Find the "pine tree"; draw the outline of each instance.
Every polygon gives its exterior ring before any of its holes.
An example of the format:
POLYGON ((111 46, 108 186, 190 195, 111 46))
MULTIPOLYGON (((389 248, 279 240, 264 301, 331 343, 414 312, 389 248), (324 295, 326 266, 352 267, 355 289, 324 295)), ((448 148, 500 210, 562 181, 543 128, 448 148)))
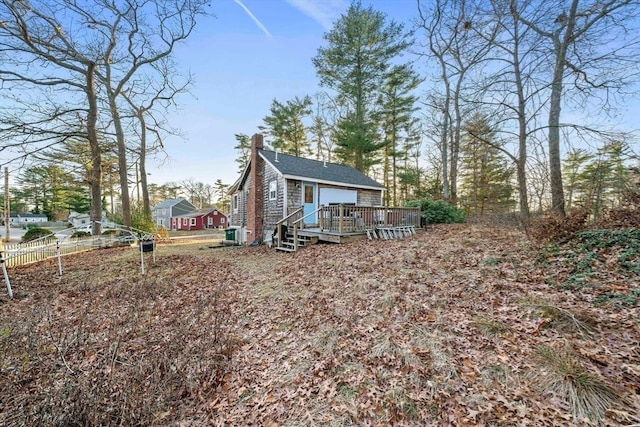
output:
POLYGON ((281 150, 285 153, 300 157, 305 157, 311 155, 312 151, 306 133, 306 127, 304 124, 304 119, 311 114, 311 100, 308 95, 301 99, 297 97, 282 104, 274 98, 270 110, 271 114, 263 119, 265 126, 260 128, 265 131, 273 138, 272 143, 273 147, 281 150))
POLYGON ((383 183, 387 187, 385 205, 390 206, 397 206, 399 202, 398 196, 398 171, 400 167, 399 162, 401 158, 406 157, 406 153, 401 148, 403 140, 407 137, 406 130, 410 125, 417 107, 417 97, 413 92, 421 81, 411 66, 407 65, 393 67, 388 76, 382 94, 381 100, 383 107, 381 117, 381 124, 384 135, 383 183))
POLYGON ((498 148, 498 143, 495 138, 495 131, 491 129, 485 117, 476 114, 464 125, 463 130, 461 150, 461 184, 460 201, 465 210, 472 215, 480 216, 490 213, 497 213, 506 212, 514 206, 512 180, 514 169, 510 167, 498 148))
POLYGON ((346 109, 337 124, 336 143, 336 153, 343 161, 352 165, 359 170, 365 172, 377 161, 376 156, 384 145, 384 141, 380 141, 377 130, 380 108, 378 104, 380 89, 384 87, 393 60, 400 56, 408 47, 409 43, 401 25, 394 22, 387 23, 385 15, 370 8, 364 9, 360 2, 353 2, 346 13, 340 17, 333 27, 324 37, 329 46, 320 48, 313 62, 320 80, 320 84, 335 91, 337 104, 343 105, 346 109))

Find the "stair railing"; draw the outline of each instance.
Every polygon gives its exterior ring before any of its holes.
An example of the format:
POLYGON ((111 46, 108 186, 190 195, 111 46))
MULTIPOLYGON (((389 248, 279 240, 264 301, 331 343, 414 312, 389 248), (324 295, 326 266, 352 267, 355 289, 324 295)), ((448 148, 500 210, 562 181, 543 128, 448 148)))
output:
POLYGON ((284 230, 283 225, 288 224, 291 219, 302 214, 304 209, 303 207, 299 207, 291 213, 277 222, 276 225, 276 233, 278 245, 280 247, 283 240, 286 236, 284 230))
POLYGON ((323 209, 323 206, 320 206, 319 208, 314 211, 309 213, 298 219, 293 222, 294 247, 294 251, 297 251, 298 247, 298 232, 299 228, 304 228, 304 223, 303 221, 307 218, 313 216, 311 215, 315 215, 323 209))

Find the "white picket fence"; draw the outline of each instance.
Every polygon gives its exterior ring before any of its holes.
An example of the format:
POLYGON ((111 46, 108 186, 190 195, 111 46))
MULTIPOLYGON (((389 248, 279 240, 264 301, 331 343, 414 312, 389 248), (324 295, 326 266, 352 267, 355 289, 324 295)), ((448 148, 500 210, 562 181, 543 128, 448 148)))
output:
POLYGON ((71 238, 60 240, 54 237, 50 237, 24 243, 5 243, 0 249, 2 253, 2 258, 5 262, 7 267, 13 267, 33 263, 47 259, 57 257, 59 252, 61 256, 101 248, 123 245, 123 241, 120 239, 101 236, 89 236, 85 237, 71 238))

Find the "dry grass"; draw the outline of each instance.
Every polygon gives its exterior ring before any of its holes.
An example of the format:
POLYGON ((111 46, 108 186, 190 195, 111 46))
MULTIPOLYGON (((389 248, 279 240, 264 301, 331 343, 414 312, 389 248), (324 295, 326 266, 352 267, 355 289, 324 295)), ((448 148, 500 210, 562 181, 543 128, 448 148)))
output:
POLYGON ((549 346, 541 346, 536 349, 536 355, 540 363, 541 371, 536 375, 538 384, 544 389, 554 392, 569 403, 574 419, 574 423, 585 418, 600 423, 603 418, 606 410, 612 406, 617 400, 615 392, 602 379, 599 375, 585 367, 572 351, 566 348, 557 348, 549 346))
POLYGON ((471 322, 471 325, 478 329, 482 333, 489 336, 495 336, 506 332, 510 329, 502 322, 492 317, 484 315, 476 315, 471 322))
POLYGON ((592 324, 596 323, 589 316, 584 313, 577 314, 567 309, 563 308, 544 299, 534 297, 523 300, 523 305, 533 310, 539 315, 545 318, 546 326, 553 328, 561 332, 576 332, 582 335, 591 335, 594 331, 592 324))

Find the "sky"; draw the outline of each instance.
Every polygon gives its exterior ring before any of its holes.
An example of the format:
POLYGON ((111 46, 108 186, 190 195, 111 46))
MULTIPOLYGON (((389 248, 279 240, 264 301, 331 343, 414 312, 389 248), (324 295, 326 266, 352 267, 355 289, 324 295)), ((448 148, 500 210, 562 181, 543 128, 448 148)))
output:
MULTIPOLYGON (((189 71, 193 76, 192 96, 186 95, 179 99, 179 110, 169 113, 168 118, 172 126, 181 129, 181 137, 169 137, 165 142, 167 157, 148 161, 149 182, 159 184, 190 179, 211 185, 219 178, 226 184, 232 184, 238 177, 237 152, 232 148, 236 145, 235 134, 242 133, 250 136, 258 132, 274 98, 282 102, 307 95, 311 96, 319 91, 318 81, 312 59, 320 46, 325 46, 323 36, 340 16, 348 10, 348 0, 214 0, 211 6, 212 16, 201 18, 193 35, 176 51, 176 59, 184 72, 189 71)), ((413 15, 417 12, 417 0, 362 0, 363 7, 371 6, 409 29, 413 15)))

